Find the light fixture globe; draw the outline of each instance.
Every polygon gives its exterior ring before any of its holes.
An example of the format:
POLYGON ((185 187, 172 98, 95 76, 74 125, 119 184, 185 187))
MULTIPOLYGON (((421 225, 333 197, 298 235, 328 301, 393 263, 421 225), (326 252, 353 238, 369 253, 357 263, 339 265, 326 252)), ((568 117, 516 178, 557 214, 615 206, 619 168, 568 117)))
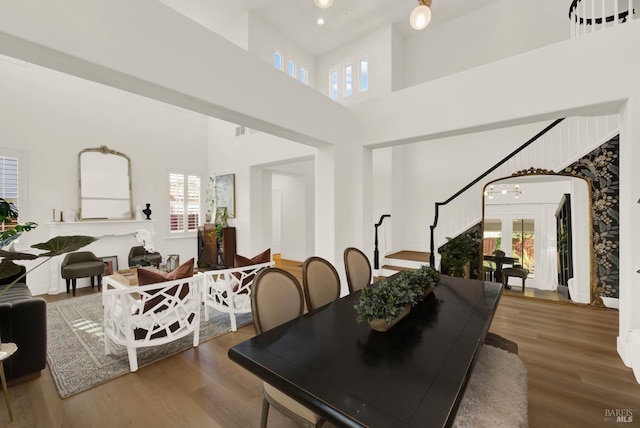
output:
POLYGON ((334 0, 313 0, 315 5, 319 8, 324 9, 328 8, 333 4, 334 0))
POLYGON ((410 24, 413 29, 417 30, 421 30, 427 27, 430 21, 432 16, 430 7, 431 1, 429 0, 420 0, 420 4, 413 10, 410 16, 410 24))

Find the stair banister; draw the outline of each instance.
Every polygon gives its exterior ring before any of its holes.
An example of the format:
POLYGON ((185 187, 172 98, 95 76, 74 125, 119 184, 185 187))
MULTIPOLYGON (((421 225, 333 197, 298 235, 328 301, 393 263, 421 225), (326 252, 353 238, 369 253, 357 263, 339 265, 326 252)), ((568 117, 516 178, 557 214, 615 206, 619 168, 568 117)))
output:
POLYGON ((389 214, 383 214, 375 225, 375 238, 374 259, 374 269, 379 269, 379 259, 378 238, 378 227, 381 226, 382 222, 383 222, 384 218, 391 217, 391 215, 389 214))
MULTIPOLYGON (((439 207, 447 204, 462 194, 509 160, 541 137, 564 120, 566 118, 561 118, 556 120, 542 130, 526 142, 490 168, 460 190, 443 202, 435 202, 434 222, 430 227, 430 266, 435 267, 435 252, 434 231, 438 224, 439 211, 439 207)), ((376 249, 377 247, 377 239, 376 241, 376 249)))

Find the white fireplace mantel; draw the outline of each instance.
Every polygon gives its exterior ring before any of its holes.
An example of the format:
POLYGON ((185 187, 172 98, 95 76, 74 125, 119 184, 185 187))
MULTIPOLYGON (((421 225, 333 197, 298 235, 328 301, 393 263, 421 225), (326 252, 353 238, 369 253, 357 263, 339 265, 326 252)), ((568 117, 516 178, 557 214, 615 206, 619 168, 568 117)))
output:
MULTIPOLYGON (((98 238, 99 239, 78 251, 91 251, 98 257, 117 256, 119 269, 128 268, 128 257, 129 251, 132 246, 140 245, 135 236, 138 230, 146 230, 155 234, 154 220, 104 220, 100 221, 48 222, 49 238, 57 236, 84 235, 98 238)), ((65 256, 61 256, 50 260, 50 285, 49 294, 57 294, 66 291, 65 281, 61 278, 60 265, 65 256)), ((79 287, 83 280, 78 280, 79 287)), ((88 285, 89 279, 84 279, 88 285)))

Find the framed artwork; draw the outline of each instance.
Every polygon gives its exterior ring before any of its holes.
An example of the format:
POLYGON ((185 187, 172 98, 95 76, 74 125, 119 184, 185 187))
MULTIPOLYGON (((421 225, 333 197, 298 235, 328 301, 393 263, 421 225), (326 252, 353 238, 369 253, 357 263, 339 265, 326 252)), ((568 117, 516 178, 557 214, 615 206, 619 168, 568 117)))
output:
POLYGON ((229 218, 235 218, 235 174, 229 174, 223 175, 216 176, 215 190, 216 204, 217 208, 225 207, 229 218))
POLYGON ((106 276, 111 275, 116 271, 118 270, 118 263, 117 256, 105 256, 107 257, 102 257, 100 258, 103 262, 105 265, 103 276, 106 276))

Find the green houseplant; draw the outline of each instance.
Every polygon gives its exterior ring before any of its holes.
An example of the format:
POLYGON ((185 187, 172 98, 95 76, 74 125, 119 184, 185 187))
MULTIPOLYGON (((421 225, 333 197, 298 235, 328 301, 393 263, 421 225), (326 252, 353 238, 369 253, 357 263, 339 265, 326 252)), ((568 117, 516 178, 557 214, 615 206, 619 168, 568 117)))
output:
POLYGON ((12 229, 4 230, 4 226, 8 219, 14 219, 18 217, 18 210, 16 206, 0 197, 0 221, 3 229, 0 235, 0 281, 11 279, 8 284, 2 285, 0 291, 0 297, 15 284, 22 280, 31 272, 55 256, 66 253, 75 251, 97 240, 97 238, 86 236, 61 236, 55 237, 44 243, 35 244, 30 247, 45 251, 39 254, 22 253, 11 250, 7 251, 2 249, 11 244, 25 232, 35 229, 38 225, 33 222, 29 222, 22 224, 16 224, 12 229), (14 262, 18 260, 34 260, 40 258, 45 258, 42 262, 28 270, 14 262))
POLYGON ((441 263, 443 272, 452 276, 461 277, 465 276, 465 265, 473 261, 479 254, 479 245, 469 234, 463 234, 453 238, 447 237, 448 242, 444 245, 440 251, 441 257, 441 263))
POLYGON ((369 322, 373 329, 381 331, 387 330, 409 313, 411 306, 414 306, 428 294, 427 290, 433 290, 439 279, 438 271, 428 266, 423 266, 415 271, 403 271, 390 281, 385 279, 373 286, 366 287, 362 289, 358 304, 354 306, 356 313, 356 321, 361 322, 369 322))

